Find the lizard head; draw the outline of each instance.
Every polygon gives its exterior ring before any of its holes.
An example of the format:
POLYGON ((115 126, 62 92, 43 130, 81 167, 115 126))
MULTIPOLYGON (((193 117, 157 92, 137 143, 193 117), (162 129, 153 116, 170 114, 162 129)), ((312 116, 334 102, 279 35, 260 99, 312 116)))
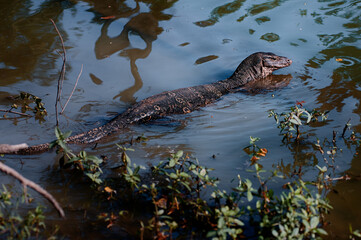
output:
POLYGON ((288 59, 288 58, 271 53, 267 52, 258 52, 249 56, 245 59, 242 62, 238 67, 232 76, 241 79, 246 78, 248 79, 244 82, 248 82, 257 79, 264 78, 271 74, 274 71, 278 69, 290 66, 292 64, 292 60, 288 59))
POLYGON ((274 71, 278 69, 290 66, 292 64, 292 60, 289 59, 285 57, 276 55, 272 53, 257 53, 259 54, 262 61, 261 67, 263 72, 267 75, 263 77, 265 77, 269 75, 274 71))

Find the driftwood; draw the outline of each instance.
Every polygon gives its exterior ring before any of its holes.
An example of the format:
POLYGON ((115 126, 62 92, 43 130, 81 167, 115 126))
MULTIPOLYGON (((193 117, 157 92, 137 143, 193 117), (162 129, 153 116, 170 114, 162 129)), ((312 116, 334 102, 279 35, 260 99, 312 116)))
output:
POLYGON ((0 144, 0 152, 5 152, 20 151, 18 150, 26 148, 29 146, 25 143, 23 143, 21 144, 12 145, 6 144, 0 144))

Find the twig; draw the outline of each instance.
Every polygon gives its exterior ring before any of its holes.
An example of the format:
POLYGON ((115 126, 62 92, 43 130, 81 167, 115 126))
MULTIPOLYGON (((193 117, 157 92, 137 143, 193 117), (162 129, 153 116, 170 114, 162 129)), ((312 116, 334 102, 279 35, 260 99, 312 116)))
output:
POLYGON ((341 136, 343 137, 341 138, 343 138, 347 129, 347 127, 348 129, 350 125, 351 117, 345 125, 341 136))
POLYGON ((64 106, 62 109, 61 113, 60 113, 61 115, 64 111, 67 105, 75 90, 78 83, 78 81, 82 73, 83 69, 83 65, 82 63, 81 69, 77 77, 76 82, 71 93, 64 106))
POLYGON ((56 101, 55 105, 56 117, 56 126, 58 126, 58 104, 60 103, 60 99, 63 83, 65 75, 65 70, 66 56, 66 52, 63 39, 55 23, 52 19, 50 19, 60 39, 62 47, 63 53, 63 62, 60 75, 59 74, 57 89, 56 101))
POLYGON ((0 112, 4 112, 16 114, 23 116, 29 117, 33 117, 31 115, 24 113, 22 113, 10 110, 6 110, 0 109, 0 112))
POLYGON ((62 218, 66 218, 63 210, 60 205, 53 196, 40 186, 32 181, 24 177, 19 173, 15 170, 11 168, 0 162, 0 171, 12 176, 21 182, 25 190, 26 186, 28 186, 32 188, 36 191, 42 195, 55 207, 59 214, 62 218))
POLYGON ((346 174, 346 175, 339 177, 331 178, 327 178, 328 181, 332 181, 345 180, 351 180, 351 177, 350 176, 346 174))

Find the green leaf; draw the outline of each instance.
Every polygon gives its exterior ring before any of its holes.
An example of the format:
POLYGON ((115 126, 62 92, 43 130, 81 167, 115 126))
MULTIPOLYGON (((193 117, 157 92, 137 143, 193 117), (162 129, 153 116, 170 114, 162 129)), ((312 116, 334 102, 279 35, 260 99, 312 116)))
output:
POLYGON ((73 158, 69 159, 67 163, 69 163, 67 164, 71 163, 81 160, 81 158, 77 157, 71 157, 73 158))
POLYGON ((250 203, 251 200, 252 202, 253 196, 251 191, 247 191, 247 199, 250 203))
POLYGON ((319 217, 317 216, 315 216, 311 218, 310 225, 311 229, 313 229, 317 228, 317 227, 319 223, 319 217))
POLYGON ((81 151, 79 154, 82 159, 85 159, 87 155, 88 154, 84 151, 81 151))
POLYGON ((127 170, 127 171, 129 175, 133 175, 133 171, 128 165, 127 170))
POLYGON ((234 222, 239 226, 244 226, 244 223, 240 220, 236 218, 235 217, 234 222))
POLYGON ((63 134, 63 138, 66 139, 71 135, 72 131, 67 131, 67 132, 63 134))
POLYGON ((261 201, 259 200, 257 200, 256 204, 256 208, 259 209, 261 208, 261 201))
POLYGON ((181 150, 179 151, 175 154, 175 157, 179 159, 180 158, 183 156, 183 151, 181 150))
POLYGON ((254 145, 256 142, 260 140, 260 138, 256 137, 254 137, 250 136, 250 145, 254 145))
POLYGON ((170 172, 169 177, 173 179, 177 179, 178 177, 175 173, 171 173, 170 172))
POLYGON ((303 219, 302 222, 305 227, 305 233, 308 233, 310 230, 310 225, 307 220, 303 219))
POLYGON ((94 163, 99 165, 100 164, 104 161, 103 160, 93 155, 89 155, 88 158, 88 160, 92 161, 94 163))
POLYGON ((279 236, 278 232, 274 229, 272 230, 272 234, 274 237, 278 237, 279 236))
POLYGON ((49 147, 49 149, 51 149, 58 145, 58 141, 57 140, 53 140, 55 141, 50 142, 49 147))
POLYGON ((178 174, 182 177, 186 178, 190 178, 190 175, 185 172, 181 172, 178 174))
POLYGON ((169 164, 168 164, 170 168, 173 168, 175 166, 176 162, 176 161, 173 157, 171 160, 170 158, 169 164))
MULTIPOLYGON (((320 228, 316 229, 316 232, 321 235, 328 235, 328 234, 324 229, 320 228)), ((357 237, 361 237, 361 235, 359 236, 357 237)))
POLYGON ((214 237, 218 234, 217 233, 216 231, 209 231, 206 236, 206 238, 209 238, 214 237))
POLYGON ((125 159, 128 165, 131 164, 131 160, 127 154, 125 152, 125 159))
POLYGON ((191 192, 192 191, 190 187, 187 183, 183 182, 180 182, 181 184, 185 186, 188 190, 189 191, 191 192))
POLYGON ((307 121, 306 122, 307 124, 311 121, 312 117, 310 113, 306 111, 304 112, 307 116, 307 121))
POLYGON ((290 120, 291 123, 298 125, 302 125, 302 123, 300 119, 295 115, 294 114, 290 120))
POLYGON ((56 138, 60 140, 62 135, 62 134, 59 128, 57 127, 56 126, 55 131, 56 138))
POLYGON ((207 173, 206 169, 203 168, 200 172, 200 176, 204 177, 206 174, 207 173))
POLYGON ((327 172, 327 167, 326 166, 322 167, 322 168, 317 165, 316 166, 320 171, 324 173, 325 172, 327 172))

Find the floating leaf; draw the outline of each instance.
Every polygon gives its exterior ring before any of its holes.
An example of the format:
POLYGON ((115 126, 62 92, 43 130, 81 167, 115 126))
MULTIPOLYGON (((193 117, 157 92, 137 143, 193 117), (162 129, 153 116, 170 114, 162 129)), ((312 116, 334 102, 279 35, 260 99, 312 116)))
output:
POLYGON ((274 42, 279 40, 280 39, 279 35, 278 35, 274 33, 267 33, 263 35, 262 35, 260 39, 270 42, 274 42))
POLYGON ((196 65, 203 64, 203 63, 211 61, 216 59, 219 58, 218 56, 214 55, 211 55, 203 57, 197 59, 195 62, 196 65))

